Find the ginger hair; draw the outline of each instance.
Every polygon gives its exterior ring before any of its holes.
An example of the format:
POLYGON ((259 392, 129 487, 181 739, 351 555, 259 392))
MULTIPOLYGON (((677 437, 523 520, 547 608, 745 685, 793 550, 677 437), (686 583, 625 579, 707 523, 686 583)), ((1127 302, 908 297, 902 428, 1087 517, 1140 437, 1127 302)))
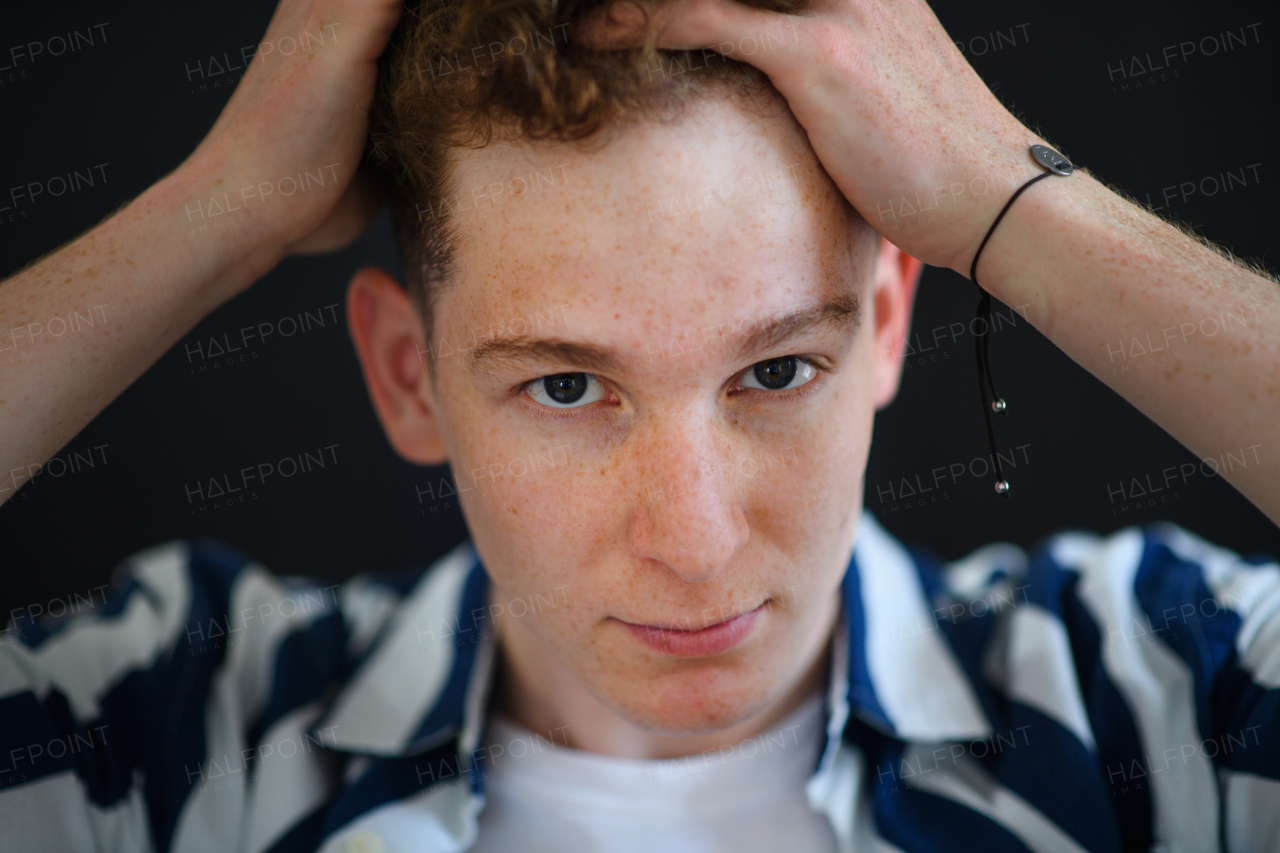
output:
MULTIPOLYGON (((453 273, 453 227, 447 200, 456 189, 449 150, 484 146, 497 139, 577 143, 604 142, 609 132, 638 119, 675 120, 688 99, 714 91, 750 96, 773 90, 767 78, 752 66, 709 51, 667 51, 654 48, 652 30, 645 46, 621 50, 592 50, 575 37, 579 23, 608 6, 609 0, 411 0, 380 62, 378 85, 370 120, 369 159, 382 176, 387 187, 407 285, 430 334, 434 298, 453 273)), ((751 6, 785 12, 795 11, 804 0, 747 0, 751 6)), ((648 17, 658 0, 631 0, 648 17)))

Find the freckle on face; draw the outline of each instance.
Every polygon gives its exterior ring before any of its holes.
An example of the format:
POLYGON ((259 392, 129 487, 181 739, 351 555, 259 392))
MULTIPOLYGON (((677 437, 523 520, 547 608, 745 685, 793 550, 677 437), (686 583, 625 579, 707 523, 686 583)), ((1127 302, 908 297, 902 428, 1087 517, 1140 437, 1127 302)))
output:
POLYGON ((502 143, 457 155, 459 186, 488 184, 567 163, 562 184, 495 202, 493 212, 459 222, 458 283, 442 292, 435 311, 436 335, 449 339, 563 306, 547 335, 609 348, 620 368, 605 378, 621 402, 574 421, 534 417, 518 385, 549 373, 574 372, 568 363, 508 370, 501 380, 478 381, 464 356, 442 362, 437 376, 442 428, 455 472, 498 470, 463 508, 474 541, 502 596, 513 599, 568 588, 565 605, 529 614, 515 627, 540 654, 551 655, 607 706, 645 727, 672 732, 714 731, 750 716, 784 689, 805 649, 814 649, 846 565, 857 515, 873 411, 870 277, 873 246, 820 166, 791 115, 766 120, 729 100, 706 100, 675 124, 640 124, 598 148, 502 143), (751 364, 734 361, 736 334, 705 337, 702 330, 784 316, 797 307, 852 293, 861 297, 863 328, 846 338, 821 338, 840 364, 817 393, 792 406, 748 404, 724 391, 751 364), (695 659, 666 657, 637 642, 618 622, 693 628, 749 610, 770 602, 747 639, 726 653, 695 659), (650 212, 685 196, 708 199, 701 209, 670 216, 650 212), (746 175, 755 178, 753 195, 722 198, 704 187, 743 186, 746 175), (654 357, 676 340, 703 343, 681 355, 654 357), (512 460, 554 460, 513 472, 512 460))

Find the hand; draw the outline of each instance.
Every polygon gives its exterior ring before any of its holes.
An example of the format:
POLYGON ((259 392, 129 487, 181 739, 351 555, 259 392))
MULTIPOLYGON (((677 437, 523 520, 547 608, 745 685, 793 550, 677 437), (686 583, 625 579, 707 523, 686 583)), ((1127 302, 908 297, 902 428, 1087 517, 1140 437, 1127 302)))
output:
MULTIPOLYGON (((63 248, 0 283, 0 315, 33 330, 22 350, 8 353, 7 369, 0 371, 0 399, 29 400, 31 405, 0 407, 0 470, 33 472, 207 314, 258 279, 289 253, 334 249, 357 237, 379 205, 369 184, 357 178, 375 86, 377 62, 401 13, 401 0, 282 0, 242 81, 206 138, 181 166, 116 213, 63 248), (99 302, 110 305, 114 319, 81 334, 56 337, 38 332, 46 318, 99 302)), ((16 480, 11 489, 0 489, 0 504, 21 484, 16 480)))
MULTIPOLYGON (((1018 122, 997 100, 952 42, 924 0, 818 0, 799 15, 760 10, 732 0, 677 0, 649 9, 660 48, 710 49, 752 64, 768 75, 804 128, 819 159, 844 195, 869 223, 907 253, 932 265, 950 267, 967 276, 980 241, 1015 188, 1042 170, 1029 158, 1028 147, 1042 140, 1018 122)), ((595 46, 609 49, 643 43, 643 16, 633 0, 623 0, 582 28, 579 36, 595 46)))
MULTIPOLYGON (((258 49, 237 89, 205 139, 181 168, 193 177, 192 186, 219 200, 227 192, 234 203, 261 214, 236 246, 246 253, 257 252, 279 257, 292 253, 325 251, 341 247, 359 235, 381 204, 373 183, 359 170, 376 79, 376 64, 401 13, 401 0, 358 2, 351 0, 281 0, 258 49), (326 184, 286 196, 278 192, 260 195, 250 188, 245 200, 240 189, 265 184, 278 185, 282 178, 320 171, 326 184)), ((197 193, 195 201, 208 202, 197 193)))

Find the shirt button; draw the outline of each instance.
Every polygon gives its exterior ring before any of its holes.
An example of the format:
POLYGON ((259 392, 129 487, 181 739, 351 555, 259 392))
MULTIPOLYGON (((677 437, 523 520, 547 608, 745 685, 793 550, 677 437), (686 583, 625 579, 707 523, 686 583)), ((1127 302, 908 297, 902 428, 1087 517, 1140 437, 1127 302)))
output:
POLYGON ((380 836, 370 831, 362 831, 348 838, 347 847, 348 853, 383 853, 385 846, 380 836))

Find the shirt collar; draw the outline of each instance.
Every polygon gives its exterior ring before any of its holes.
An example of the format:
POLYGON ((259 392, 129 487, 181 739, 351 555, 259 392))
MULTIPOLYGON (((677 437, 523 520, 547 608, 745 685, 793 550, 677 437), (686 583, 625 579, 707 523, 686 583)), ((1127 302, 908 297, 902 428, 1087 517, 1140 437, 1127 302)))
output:
POLYGON ((479 739, 485 702, 490 684, 495 644, 486 601, 487 577, 471 544, 466 542, 432 566, 414 586, 315 729, 330 732, 330 742, 336 750, 381 757, 408 756, 426 751, 459 736, 460 748, 471 749, 479 739))
MULTIPOLYGON (((415 755, 458 736, 460 755, 469 756, 482 735, 485 707, 493 679, 496 642, 487 611, 487 577, 472 546, 465 542, 423 574, 316 728, 331 732, 330 741, 337 750, 383 757, 415 755)), ((827 741, 817 774, 832 766, 850 714, 885 734, 904 740, 939 742, 990 737, 991 727, 964 672, 936 624, 917 561, 864 510, 859 524, 852 557, 842 585, 843 607, 833 639, 829 685, 827 741)))
MULTIPOLYGON (((879 731, 904 741, 943 742, 990 737, 992 730, 975 691, 939 625, 935 614, 948 612, 945 607, 935 610, 926 589, 926 573, 931 571, 880 526, 869 512, 863 512, 858 529, 853 555, 842 585, 845 623, 846 664, 842 669, 848 681, 847 697, 852 713, 879 731)), ((931 586, 939 586, 941 578, 931 578, 931 586)))

